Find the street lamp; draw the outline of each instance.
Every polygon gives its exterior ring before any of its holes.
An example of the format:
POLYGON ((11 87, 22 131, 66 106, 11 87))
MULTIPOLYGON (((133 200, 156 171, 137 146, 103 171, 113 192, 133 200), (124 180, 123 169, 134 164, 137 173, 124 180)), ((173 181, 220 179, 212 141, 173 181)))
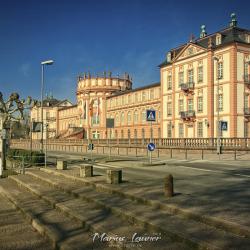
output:
POLYGON ((42 124, 41 129, 41 151, 43 154, 43 134, 44 130, 43 123, 43 101, 44 85, 44 66, 47 65, 51 65, 55 62, 52 60, 49 60, 41 62, 41 67, 42 65, 41 70, 41 120, 42 124))
POLYGON ((213 60, 217 62, 217 78, 216 76, 217 80, 217 154, 220 154, 221 152, 220 138, 221 134, 220 118, 219 107, 219 74, 218 70, 219 70, 218 68, 219 58, 215 56, 214 55, 213 60))

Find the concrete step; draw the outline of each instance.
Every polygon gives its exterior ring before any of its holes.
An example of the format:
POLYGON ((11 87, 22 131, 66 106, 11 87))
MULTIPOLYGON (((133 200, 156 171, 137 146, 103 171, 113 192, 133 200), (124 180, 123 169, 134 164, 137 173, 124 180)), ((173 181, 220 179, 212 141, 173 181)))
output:
POLYGON ((12 203, 7 199, 0 194, 0 250, 19 250, 23 249, 28 250, 45 250, 45 249, 49 250, 53 249, 51 241, 46 237, 41 235, 26 221, 24 216, 20 212, 16 210, 12 203))
POLYGON ((152 229, 156 231, 165 233, 176 240, 184 240, 188 243, 198 244, 200 247, 212 249, 246 249, 250 244, 250 239, 241 237, 194 220, 188 219, 175 215, 170 214, 165 211, 133 201, 130 199, 122 197, 118 195, 102 192, 98 192, 94 187, 89 185, 85 186, 83 182, 76 180, 74 181, 65 177, 65 176, 53 174, 58 172, 53 171, 49 172, 36 170, 27 172, 27 174, 53 186, 85 201, 94 203, 129 221, 134 224, 137 224, 147 229, 152 229))
MULTIPOLYGON (((22 212, 32 225, 40 234, 45 235, 51 240, 54 249, 67 249, 71 250, 82 249, 107 249, 107 245, 105 244, 100 245, 98 242, 92 242, 92 233, 80 222, 76 220, 73 220, 67 217, 62 213, 56 210, 50 205, 46 202, 22 187, 18 186, 16 182, 8 178, 0 181, 0 192, 14 204, 16 208, 22 212)), ((14 240, 11 236, 8 241, 14 240)), ((27 241, 32 240, 28 238, 27 241)))
MULTIPOLYGON (((107 209, 95 202, 91 202, 76 198, 49 185, 38 177, 41 171, 27 171, 27 175, 13 176, 9 178, 14 181, 19 185, 25 188, 34 194, 46 201, 51 205, 64 213, 68 217, 79 221, 89 228, 94 233, 98 233, 98 235, 105 233, 111 237, 121 236, 127 238, 122 243, 117 245, 117 247, 124 247, 127 249, 131 248, 140 250, 143 245, 143 249, 152 249, 156 247, 158 249, 166 249, 166 245, 170 249, 189 249, 191 244, 184 243, 181 238, 181 241, 171 238, 164 234, 159 235, 158 231, 148 230, 143 227, 142 226, 130 223, 127 219, 113 214, 107 209), (156 242, 142 242, 139 244, 131 244, 131 239, 135 233, 139 236, 147 235, 160 236, 160 240, 156 242)), ((46 177, 47 181, 50 178, 46 177)), ((115 244, 116 242, 111 243, 115 244)))

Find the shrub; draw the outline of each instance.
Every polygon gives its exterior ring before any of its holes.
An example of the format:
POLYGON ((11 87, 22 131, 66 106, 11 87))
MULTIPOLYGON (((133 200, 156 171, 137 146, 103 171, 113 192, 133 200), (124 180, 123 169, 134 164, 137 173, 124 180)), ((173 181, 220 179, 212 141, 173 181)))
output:
POLYGON ((32 151, 32 152, 28 150, 20 149, 9 149, 8 151, 7 158, 13 160, 20 161, 24 160, 25 163, 31 164, 44 163, 45 156, 44 153, 43 153, 36 151, 32 151))

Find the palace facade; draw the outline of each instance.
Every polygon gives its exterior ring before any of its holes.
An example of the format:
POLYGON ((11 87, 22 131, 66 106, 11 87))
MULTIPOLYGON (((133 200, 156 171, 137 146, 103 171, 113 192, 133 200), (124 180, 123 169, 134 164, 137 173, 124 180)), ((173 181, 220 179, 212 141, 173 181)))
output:
MULTIPOLYGON (((149 138, 151 131, 150 123, 146 121, 146 109, 156 109, 156 121, 152 125, 152 133, 154 138, 203 138, 220 136, 225 137, 249 137, 250 125, 250 62, 250 31, 237 27, 236 17, 233 13, 228 27, 207 36, 206 27, 202 25, 199 39, 192 37, 187 43, 169 51, 164 62, 159 65, 160 71, 160 83, 156 83, 135 89, 132 88, 132 79, 127 73, 122 77, 112 77, 111 73, 104 72, 102 76, 92 76, 88 73, 78 77, 77 92, 77 104, 75 105, 66 100, 54 102, 50 105, 46 104, 51 101, 46 98, 44 106, 44 115, 48 130, 53 128, 53 133, 48 131, 46 137, 53 138, 58 137, 97 138, 149 138), (106 118, 114 118, 114 128, 108 130, 106 123, 106 118)), ((41 110, 39 106, 31 110, 31 119, 39 122, 41 110)), ((32 138, 38 138, 42 136, 37 134, 32 138)))

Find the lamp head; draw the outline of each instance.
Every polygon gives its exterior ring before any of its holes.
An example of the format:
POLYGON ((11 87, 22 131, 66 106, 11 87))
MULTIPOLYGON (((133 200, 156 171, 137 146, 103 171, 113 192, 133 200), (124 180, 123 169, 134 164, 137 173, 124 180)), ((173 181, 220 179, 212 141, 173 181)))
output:
POLYGON ((52 60, 49 60, 41 62, 41 65, 51 65, 55 62, 52 60))

